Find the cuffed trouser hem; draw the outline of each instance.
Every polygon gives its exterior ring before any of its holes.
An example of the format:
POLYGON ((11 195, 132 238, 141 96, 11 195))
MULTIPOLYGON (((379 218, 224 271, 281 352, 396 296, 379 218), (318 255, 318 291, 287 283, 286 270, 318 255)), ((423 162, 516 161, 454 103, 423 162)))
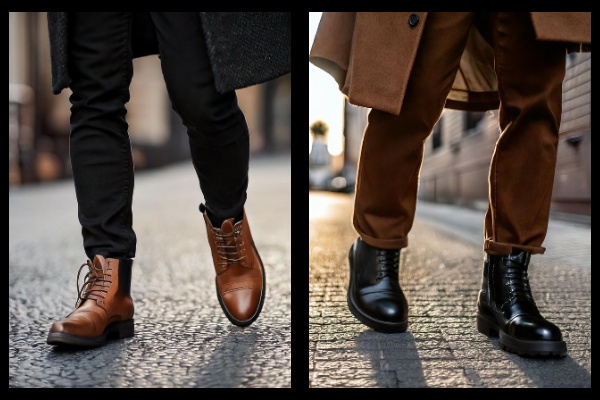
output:
POLYGON ((545 247, 533 246, 528 246, 506 243, 501 243, 486 239, 484 243, 484 251, 489 254, 500 256, 507 256, 512 253, 513 249, 517 249, 527 251, 533 254, 544 254, 545 250, 545 247))
POLYGON ((397 250, 408 247, 408 238, 398 239, 380 239, 374 238, 363 233, 358 232, 362 240, 369 245, 380 249, 393 250, 397 250))

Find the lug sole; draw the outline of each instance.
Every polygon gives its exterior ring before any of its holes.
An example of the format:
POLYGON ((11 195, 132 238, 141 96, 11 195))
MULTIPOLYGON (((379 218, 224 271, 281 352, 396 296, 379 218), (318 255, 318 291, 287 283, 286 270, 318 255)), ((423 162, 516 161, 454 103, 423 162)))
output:
POLYGON ((477 317, 477 330, 481 333, 489 337, 499 337, 499 342, 503 350, 523 356, 540 357, 563 357, 567 355, 567 349, 566 342, 562 341, 530 340, 518 339, 507 334, 500 329, 496 321, 478 312, 477 317))
POLYGON ((116 322, 108 326, 102 335, 97 337, 85 337, 59 332, 49 332, 47 339, 47 343, 51 345, 64 346, 91 347, 97 347, 105 345, 109 339, 121 339, 134 336, 134 319, 116 322))

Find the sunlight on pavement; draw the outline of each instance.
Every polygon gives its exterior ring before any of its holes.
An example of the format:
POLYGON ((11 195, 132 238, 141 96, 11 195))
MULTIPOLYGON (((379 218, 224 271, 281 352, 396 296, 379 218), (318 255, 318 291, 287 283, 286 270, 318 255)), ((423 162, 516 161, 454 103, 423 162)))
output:
POLYGON ((325 220, 339 218, 348 218, 350 221, 351 216, 348 212, 349 205, 351 205, 353 200, 353 196, 348 194, 333 193, 329 192, 309 191, 309 221, 313 222, 317 220, 325 220), (346 216, 340 216, 339 213, 344 213, 346 216))

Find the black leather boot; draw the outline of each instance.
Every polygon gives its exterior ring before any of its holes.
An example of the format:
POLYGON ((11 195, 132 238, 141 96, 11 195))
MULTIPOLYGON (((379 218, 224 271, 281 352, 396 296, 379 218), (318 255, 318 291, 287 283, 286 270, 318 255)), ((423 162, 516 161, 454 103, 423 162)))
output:
POLYGON ((533 299, 528 279, 528 267, 531 254, 525 251, 515 250, 510 256, 498 256, 487 254, 484 264, 482 286, 478 298, 477 328, 479 332, 489 336, 499 336, 499 341, 504 350, 526 356, 565 356, 567 352, 566 346, 559 328, 542 317, 533 299))
POLYGON ((353 315, 365 325, 377 331, 388 333, 396 333, 405 332, 407 328, 408 305, 405 296, 400 287, 398 272, 400 250, 386 250, 373 247, 358 238, 351 247, 349 252, 350 280, 347 296, 348 306, 353 315))

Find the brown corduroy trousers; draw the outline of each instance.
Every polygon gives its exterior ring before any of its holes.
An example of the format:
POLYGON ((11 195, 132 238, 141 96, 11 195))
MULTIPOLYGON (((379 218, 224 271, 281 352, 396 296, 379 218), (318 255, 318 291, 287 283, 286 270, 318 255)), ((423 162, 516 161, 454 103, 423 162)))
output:
MULTIPOLYGON (((500 99, 499 122, 501 133, 495 147, 489 171, 489 204, 484 223, 484 252, 497 255, 509 255, 514 248, 540 254, 546 250, 542 245, 546 235, 555 170, 562 102, 562 84, 565 73, 565 48, 557 43, 537 41, 528 13, 492 13, 490 20, 496 74, 500 99)), ((455 77, 473 18, 473 13, 429 13, 400 114, 395 115, 375 110, 370 111, 359 157, 353 218, 353 225, 360 237, 369 245, 386 249, 400 249, 406 247, 415 216, 419 176, 423 159, 424 142, 438 120, 455 77)))

